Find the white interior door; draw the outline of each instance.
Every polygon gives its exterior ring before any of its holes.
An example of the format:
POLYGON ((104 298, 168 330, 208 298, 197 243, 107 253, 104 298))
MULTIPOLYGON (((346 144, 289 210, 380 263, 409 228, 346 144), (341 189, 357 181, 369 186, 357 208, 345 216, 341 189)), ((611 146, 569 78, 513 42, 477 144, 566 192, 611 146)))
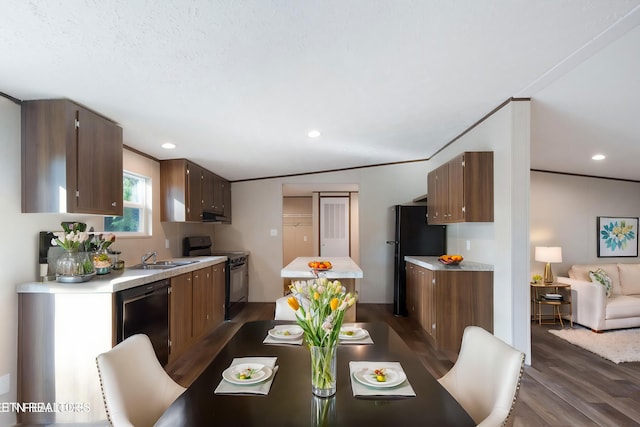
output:
POLYGON ((349 197, 320 197, 320 256, 330 257, 346 257, 350 256, 349 246, 350 236, 349 232, 350 228, 349 213, 349 197))

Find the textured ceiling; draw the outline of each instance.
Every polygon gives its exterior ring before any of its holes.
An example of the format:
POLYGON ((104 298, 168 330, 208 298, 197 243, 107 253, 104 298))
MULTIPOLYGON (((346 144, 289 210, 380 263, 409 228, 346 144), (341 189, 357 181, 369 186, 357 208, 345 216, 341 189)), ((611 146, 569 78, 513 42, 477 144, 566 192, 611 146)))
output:
MULTIPOLYGON (((98 111, 123 125, 125 144, 158 158, 187 157, 232 181, 426 158, 509 97, 542 95, 540 107, 533 107, 534 119, 556 128, 556 113, 567 115, 577 102, 594 104, 592 97, 572 98, 578 92, 588 92, 577 80, 562 78, 579 69, 605 44, 612 44, 633 27, 629 18, 637 15, 639 0, 527 0, 407 1, 377 0, 345 1, 254 0, 245 1, 35 0, 4 0, 0 6, 0 91, 19 99, 67 97, 98 111), (315 127, 323 133, 319 139, 308 139, 307 132, 315 127), (164 141, 178 146, 171 153, 159 148, 164 141)), ((572 139, 569 129, 560 136, 548 129, 543 132, 532 131, 532 141, 555 145, 559 138, 572 139)), ((609 69, 583 72, 585 80, 597 72, 604 84, 597 96, 607 93, 608 86, 625 86, 608 78, 609 69)), ((551 165, 544 149, 532 149, 532 167, 551 165)), ((625 66, 638 76, 637 41, 625 66)))

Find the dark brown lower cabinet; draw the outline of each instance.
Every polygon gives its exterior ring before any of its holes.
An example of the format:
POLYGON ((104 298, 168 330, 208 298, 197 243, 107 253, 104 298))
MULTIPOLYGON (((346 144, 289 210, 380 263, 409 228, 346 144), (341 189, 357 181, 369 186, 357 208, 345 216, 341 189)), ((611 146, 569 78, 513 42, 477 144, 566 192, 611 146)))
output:
POLYGON ((437 349, 447 354, 450 360, 455 361, 459 352, 464 329, 470 325, 480 326, 493 334, 493 271, 432 270, 407 262, 407 308, 410 317, 414 318, 429 335, 437 349))

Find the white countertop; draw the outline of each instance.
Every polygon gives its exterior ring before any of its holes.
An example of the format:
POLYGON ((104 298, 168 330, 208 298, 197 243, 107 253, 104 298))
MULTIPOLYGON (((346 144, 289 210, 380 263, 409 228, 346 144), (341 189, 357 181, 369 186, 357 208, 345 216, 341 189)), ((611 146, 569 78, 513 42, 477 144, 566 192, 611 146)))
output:
POLYGON ((363 273, 359 266, 349 257, 298 257, 281 270, 281 278, 316 278, 308 263, 312 261, 329 261, 333 265, 331 270, 318 272, 320 277, 325 277, 329 279, 358 278, 363 278, 363 273))
POLYGON ((494 269, 493 265, 480 263, 464 260, 456 266, 446 265, 438 261, 438 257, 432 256, 405 256, 404 261, 432 270, 451 271, 493 271, 494 269))
POLYGON ((227 261, 227 256, 203 256, 190 258, 179 258, 171 259, 177 261, 182 260, 199 261, 195 263, 163 270, 147 270, 126 268, 122 270, 103 275, 98 275, 89 281, 81 283, 61 283, 56 281, 42 282, 33 282, 17 285, 16 292, 21 293, 112 293, 164 279, 227 261))

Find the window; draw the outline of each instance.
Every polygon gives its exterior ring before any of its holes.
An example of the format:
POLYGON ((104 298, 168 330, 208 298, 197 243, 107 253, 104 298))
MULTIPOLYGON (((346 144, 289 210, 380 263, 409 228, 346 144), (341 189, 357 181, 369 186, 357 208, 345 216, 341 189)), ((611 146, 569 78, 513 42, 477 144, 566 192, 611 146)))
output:
POLYGON ((147 196, 151 191, 146 187, 150 187, 151 179, 147 177, 124 171, 123 176, 123 216, 112 216, 104 217, 104 231, 108 232, 131 233, 150 235, 150 210, 147 196))

